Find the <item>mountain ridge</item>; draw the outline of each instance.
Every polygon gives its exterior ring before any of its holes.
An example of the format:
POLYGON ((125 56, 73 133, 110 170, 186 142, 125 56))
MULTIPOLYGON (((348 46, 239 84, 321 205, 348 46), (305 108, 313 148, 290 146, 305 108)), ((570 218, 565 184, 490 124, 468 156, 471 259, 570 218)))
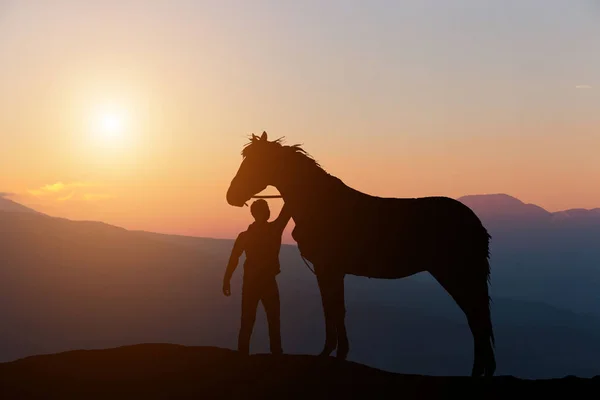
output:
POLYGON ((0 211, 7 212, 15 212, 28 213, 43 214, 31 208, 25 206, 10 199, 5 196, 0 196, 0 211))
POLYGON ((460 196, 457 200, 468 206, 480 215, 490 217, 496 217, 501 215, 522 217, 527 216, 534 218, 550 219, 581 218, 593 218, 600 217, 600 208, 594 208, 590 209, 582 208, 572 208, 551 212, 536 204, 532 203, 526 203, 515 197, 504 193, 496 193, 494 194, 480 194, 460 196))
MULTIPOLYGON (((530 219, 546 221, 583 220, 590 220, 594 222, 600 222, 600 207, 590 209, 580 208, 573 208, 552 212, 546 210, 542 207, 532 203, 526 203, 515 197, 505 193, 492 193, 488 194, 474 194, 461 196, 455 199, 470 207, 480 218, 486 219, 502 217, 508 220, 526 218, 525 222, 530 219)), ((170 234, 152 231, 129 229, 101 221, 89 220, 73 220, 62 217, 48 216, 54 218, 83 223, 96 223, 150 236, 154 234, 169 236, 176 241, 185 238, 201 238, 216 241, 232 240, 228 238, 216 238, 208 236, 200 236, 177 234, 170 234)), ((9 199, 0 195, 0 212, 11 212, 32 213, 40 215, 47 215, 9 199)))

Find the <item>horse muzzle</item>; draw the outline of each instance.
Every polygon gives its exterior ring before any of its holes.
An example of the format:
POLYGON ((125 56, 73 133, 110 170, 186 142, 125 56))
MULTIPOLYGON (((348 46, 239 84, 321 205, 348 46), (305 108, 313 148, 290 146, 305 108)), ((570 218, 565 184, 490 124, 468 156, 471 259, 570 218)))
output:
POLYGON ((226 198, 228 204, 232 206, 241 207, 243 207, 247 200, 248 199, 243 199, 241 196, 233 194, 230 189, 227 193, 226 198))
POLYGON ((242 188, 237 185, 233 184, 236 182, 232 182, 232 184, 229 188, 226 195, 226 199, 228 204, 232 206, 241 207, 245 206, 247 201, 249 201, 252 196, 247 193, 243 193, 247 190, 239 190, 242 188))

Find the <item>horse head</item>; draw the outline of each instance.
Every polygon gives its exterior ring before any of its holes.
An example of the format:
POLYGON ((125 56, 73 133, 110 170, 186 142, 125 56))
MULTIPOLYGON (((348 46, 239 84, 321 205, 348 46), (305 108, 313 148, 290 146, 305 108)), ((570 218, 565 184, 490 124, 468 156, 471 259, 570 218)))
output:
POLYGON ((269 141, 267 137, 267 133, 265 132, 259 137, 253 134, 249 142, 242 152, 243 160, 239 168, 228 189, 226 197, 228 204, 234 206, 241 207, 256 194, 262 192, 268 185, 276 186, 277 182, 277 178, 281 170, 283 160, 282 159, 280 139, 269 141))

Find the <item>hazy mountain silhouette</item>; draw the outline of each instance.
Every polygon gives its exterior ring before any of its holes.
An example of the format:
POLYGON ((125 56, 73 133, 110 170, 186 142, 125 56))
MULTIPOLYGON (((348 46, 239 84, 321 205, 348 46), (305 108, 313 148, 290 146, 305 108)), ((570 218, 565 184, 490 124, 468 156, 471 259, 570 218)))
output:
POLYGON ((556 306, 578 311, 600 315, 600 245, 600 209, 588 210, 576 209, 550 213, 537 206, 525 204, 511 196, 503 195, 481 195, 479 196, 466 196, 459 199, 474 210, 490 230, 492 237, 491 247, 492 255, 492 293, 516 298, 543 301, 556 306))
MULTIPOLYGON (((130 231, 98 222, 77 222, 30 213, 0 213, 0 362, 31 355, 83 348, 102 348, 148 342, 162 342, 235 348, 239 318, 240 277, 233 277, 231 299, 221 295, 222 276, 233 241, 130 231)), ((599 316, 580 314, 598 294, 598 254, 580 247, 569 249, 570 243, 555 243, 528 251, 526 246, 514 249, 501 239, 493 239, 492 268, 492 316, 496 332, 498 373, 530 378, 546 378, 573 375, 588 377, 600 374, 596 356, 600 351, 600 321, 599 316), (563 266, 554 259, 562 252, 571 263, 563 266)), ((467 375, 472 359, 472 342, 463 316, 446 293, 426 275, 418 275, 401 281, 386 281, 347 277, 348 328, 353 338, 350 360, 396 372, 437 375, 467 375)), ((321 349, 324 330, 318 288, 314 276, 303 263, 295 246, 284 245, 281 250, 282 272, 279 277, 282 306, 282 333, 285 352, 315 354, 321 349)), ((253 339, 252 352, 268 351, 266 324, 261 309, 253 339)))
POLYGON ((50 355, 32 357, 0 365, 0 392, 7 398, 31 399, 36 398, 85 399, 92 398, 130 399, 187 398, 235 399, 272 398, 296 399, 347 398, 471 398, 504 399, 510 396, 545 398, 554 397, 577 397, 597 391, 600 378, 586 379, 571 377, 560 379, 532 381, 499 376, 484 380, 461 377, 435 377, 395 374, 347 361, 304 355, 285 355, 279 358, 264 354, 244 358, 232 350, 210 347, 190 347, 167 344, 143 344, 102 350, 74 351, 50 355))
MULTIPOLYGON (((528 233, 541 231, 544 239, 557 232, 564 231, 569 234, 573 234, 572 229, 592 228, 595 235, 600 231, 600 208, 590 209, 571 209, 555 212, 549 212, 534 204, 527 204, 511 196, 504 194, 494 194, 492 195, 476 195, 464 196, 457 199, 471 208, 478 216, 499 233, 503 233, 506 229, 528 233)), ((577 239, 586 239, 582 236, 588 236, 588 230, 583 230, 577 239)), ((590 239, 596 240, 600 237, 591 235, 590 239)), ((532 241, 537 239, 533 236, 532 241)))
POLYGON ((567 220, 580 222, 587 223, 600 223, 600 208, 590 209, 584 209, 579 208, 575 209, 571 209, 553 213, 553 217, 557 220, 567 220))
POLYGON ((42 214, 37 211, 22 205, 9 199, 5 197, 0 195, 0 211, 9 212, 20 212, 31 213, 42 214))
POLYGON ((553 217, 551 213, 536 205, 524 203, 518 199, 506 194, 492 194, 490 195, 470 195, 461 197, 457 199, 468 206, 481 218, 495 218, 509 219, 516 218, 530 220, 547 220, 553 217))
POLYGON ((516 198, 506 194, 492 194, 488 195, 470 195, 461 197, 457 199, 471 208, 479 217, 484 219, 491 223, 507 222, 523 224, 540 223, 553 223, 555 227, 564 226, 570 223, 597 224, 600 223, 600 208, 590 209, 577 208, 554 212, 550 212, 534 204, 527 204, 516 198))

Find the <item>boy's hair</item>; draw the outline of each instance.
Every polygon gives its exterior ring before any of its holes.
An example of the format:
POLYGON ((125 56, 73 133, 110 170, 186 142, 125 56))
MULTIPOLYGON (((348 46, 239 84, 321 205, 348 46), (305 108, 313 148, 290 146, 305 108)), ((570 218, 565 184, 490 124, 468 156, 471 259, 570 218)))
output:
MULTIPOLYGON (((269 206, 266 200, 262 199, 258 199, 252 203, 250 209, 251 213, 255 219, 259 219, 260 216, 266 214, 267 216, 271 213, 270 212, 269 206)), ((268 216, 267 219, 268 221, 268 216)))

